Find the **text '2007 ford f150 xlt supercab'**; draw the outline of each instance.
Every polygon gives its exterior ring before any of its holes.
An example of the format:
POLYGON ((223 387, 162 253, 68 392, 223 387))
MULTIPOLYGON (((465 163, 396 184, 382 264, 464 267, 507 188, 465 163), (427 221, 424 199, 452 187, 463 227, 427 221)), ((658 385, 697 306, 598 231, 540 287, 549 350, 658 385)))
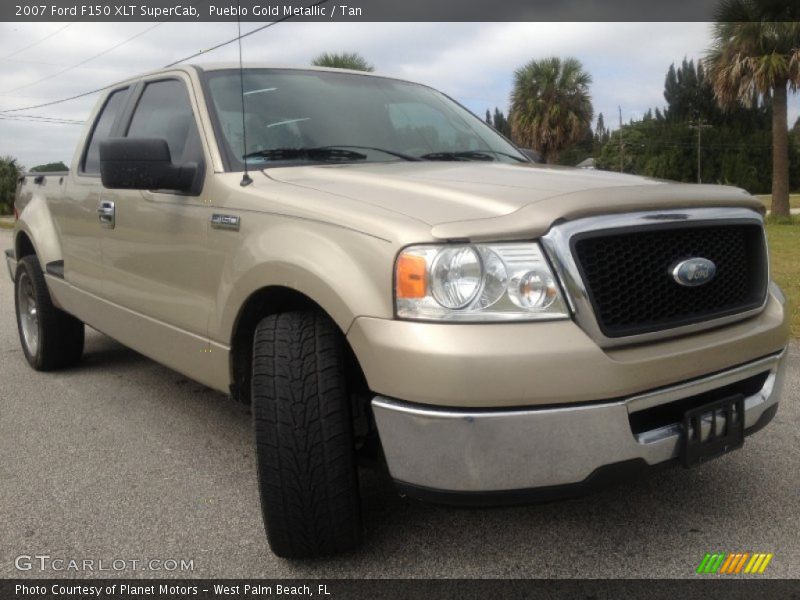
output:
POLYGON ((75 365, 83 352, 84 324, 214 389, 252 404, 261 501, 269 545, 281 557, 306 557, 348 550, 362 539, 357 467, 362 461, 385 465, 402 494, 435 501, 486 504, 568 496, 670 462, 693 466, 743 445, 744 437, 766 425, 777 411, 788 332, 787 300, 770 278, 761 204, 746 192, 731 187, 669 183, 620 174, 534 165, 512 144, 450 98, 424 85, 368 74, 334 70, 221 66, 180 66, 111 85, 96 106, 68 173, 26 178, 18 192, 14 247, 7 252, 23 352, 34 369, 48 370, 75 365))

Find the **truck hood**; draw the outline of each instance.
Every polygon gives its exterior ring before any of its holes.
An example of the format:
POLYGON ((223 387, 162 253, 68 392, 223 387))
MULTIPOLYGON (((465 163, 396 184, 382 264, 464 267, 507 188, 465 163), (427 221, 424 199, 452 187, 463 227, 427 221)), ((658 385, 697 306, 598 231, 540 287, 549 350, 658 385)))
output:
POLYGON ((604 213, 706 206, 747 206, 763 211, 761 204, 744 191, 732 187, 673 183, 604 171, 536 165, 516 165, 474 162, 394 162, 350 165, 307 166, 269 169, 263 173, 274 180, 347 198, 363 204, 365 209, 390 211, 429 224, 436 238, 500 239, 543 234, 554 221, 604 213))

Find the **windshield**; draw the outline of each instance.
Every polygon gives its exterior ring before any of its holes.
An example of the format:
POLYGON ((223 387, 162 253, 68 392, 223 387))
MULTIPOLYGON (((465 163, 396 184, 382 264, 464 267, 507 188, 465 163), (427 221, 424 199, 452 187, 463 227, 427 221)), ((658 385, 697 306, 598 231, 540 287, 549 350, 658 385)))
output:
POLYGON ((477 117, 439 92, 422 85, 373 76, 321 71, 262 69, 245 69, 244 74, 244 104, 247 147, 245 149, 242 122, 242 100, 238 70, 209 71, 204 74, 218 139, 229 170, 243 170, 245 154, 249 166, 261 168, 302 164, 423 160, 475 160, 519 163, 529 161, 516 148, 477 117))

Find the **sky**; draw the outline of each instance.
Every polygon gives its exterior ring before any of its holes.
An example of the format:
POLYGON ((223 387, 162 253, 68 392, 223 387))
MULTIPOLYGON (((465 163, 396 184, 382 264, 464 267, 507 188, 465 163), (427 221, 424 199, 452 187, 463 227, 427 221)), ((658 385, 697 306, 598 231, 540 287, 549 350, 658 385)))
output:
MULTIPOLYGON (((292 66, 305 66, 320 52, 358 51, 374 64, 378 73, 425 83, 450 95, 482 117, 487 108, 507 108, 514 70, 532 59, 554 56, 578 58, 593 78, 591 92, 595 114, 603 113, 606 124, 616 128, 620 106, 624 122, 639 118, 650 108, 664 106, 663 85, 668 66, 685 58, 700 59, 710 40, 710 24, 704 23, 314 23, 285 22, 243 39, 243 59, 292 66)), ((31 105, 83 93, 162 66, 236 36, 236 23, 71 23, 4 23, 0 23, 0 111, 31 105)), ((13 155, 26 167, 59 160, 71 165, 74 148, 84 128, 79 125, 0 119, 0 156, 13 155)), ((97 100, 97 95, 22 113, 61 119, 85 120, 97 100)), ((237 60, 239 54, 235 43, 193 61, 199 63, 237 60)), ((789 102, 789 125, 800 115, 800 96, 792 95, 789 102)), ((260 24, 244 23, 241 31, 246 32, 260 24)))

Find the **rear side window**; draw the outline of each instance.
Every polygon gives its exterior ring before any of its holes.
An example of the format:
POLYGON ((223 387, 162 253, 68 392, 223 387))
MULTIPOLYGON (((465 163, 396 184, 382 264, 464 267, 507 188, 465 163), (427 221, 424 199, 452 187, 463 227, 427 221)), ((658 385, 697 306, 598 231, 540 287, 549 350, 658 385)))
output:
POLYGON ((108 98, 95 123, 89 142, 84 159, 82 171, 87 174, 99 174, 100 170, 99 155, 99 146, 100 142, 108 138, 115 120, 123 107, 125 98, 128 90, 125 88, 113 92, 108 98))
POLYGON ((184 164, 189 162, 200 163, 202 158, 202 150, 199 135, 186 86, 179 80, 164 80, 147 84, 139 100, 126 137, 164 138, 168 144, 173 164, 184 164))

